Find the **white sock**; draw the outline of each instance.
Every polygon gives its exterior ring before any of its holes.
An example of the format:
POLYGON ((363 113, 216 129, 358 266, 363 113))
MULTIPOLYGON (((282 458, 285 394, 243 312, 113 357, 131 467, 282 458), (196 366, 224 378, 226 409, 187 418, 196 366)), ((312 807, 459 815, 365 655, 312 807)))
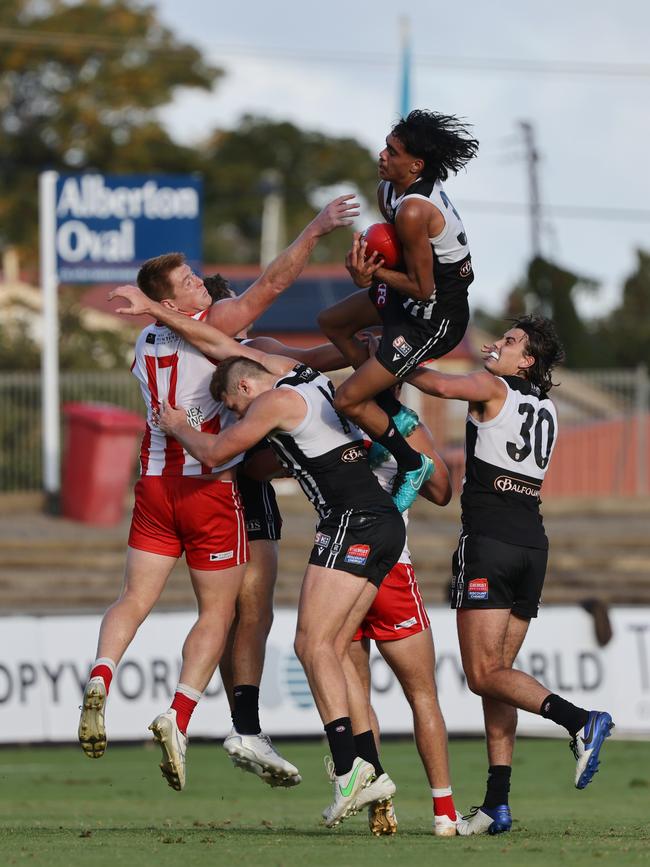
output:
POLYGON ((450 786, 443 788, 431 788, 432 798, 438 798, 447 797, 452 795, 452 789, 450 786))
POLYGON ((202 692, 197 690, 186 684, 182 683, 178 683, 175 692, 181 693, 194 701, 198 703, 202 696, 202 692))

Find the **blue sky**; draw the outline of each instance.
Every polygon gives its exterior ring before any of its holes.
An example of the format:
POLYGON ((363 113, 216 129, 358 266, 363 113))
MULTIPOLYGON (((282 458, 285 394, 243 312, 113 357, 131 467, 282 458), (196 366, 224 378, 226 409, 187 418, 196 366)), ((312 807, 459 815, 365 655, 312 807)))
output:
POLYGON ((646 146, 650 136, 650 64, 647 51, 650 5, 644 0, 623 0, 611 5, 579 0, 541 5, 504 0, 467 0, 462 4, 405 3, 400 0, 352 3, 334 0, 321 4, 252 0, 238 6, 194 0, 155 0, 161 19, 183 38, 191 41, 228 73, 211 94, 180 92, 161 115, 177 139, 193 144, 215 127, 232 128, 245 111, 262 114, 335 135, 352 135, 376 153, 398 112, 399 18, 410 17, 412 52, 412 105, 461 115, 471 122, 482 147, 478 159, 445 185, 466 224, 477 277, 470 292, 473 303, 497 312, 513 283, 522 275, 531 249, 529 222, 524 209, 503 207, 528 201, 527 178, 519 122, 526 119, 534 125, 540 158, 539 179, 542 203, 550 207, 587 209, 578 220, 557 212, 545 219, 541 250, 564 266, 602 282, 598 294, 579 300, 584 315, 599 315, 618 301, 621 282, 634 269, 636 248, 650 249, 650 173, 646 146), (642 212, 643 220, 630 220, 631 211, 642 212), (542 72, 529 71, 529 63, 540 63, 542 72))

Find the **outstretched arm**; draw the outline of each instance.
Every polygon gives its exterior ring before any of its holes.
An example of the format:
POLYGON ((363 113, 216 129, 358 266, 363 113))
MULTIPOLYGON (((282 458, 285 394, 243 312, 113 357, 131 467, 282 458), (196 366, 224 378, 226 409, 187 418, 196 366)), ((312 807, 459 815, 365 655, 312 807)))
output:
POLYGON ((246 414, 240 421, 218 434, 205 433, 193 427, 188 423, 185 409, 171 407, 166 401, 162 402, 159 412, 154 412, 153 421, 163 432, 172 436, 180 442, 183 447, 201 463, 212 467, 221 465, 255 445, 270 432, 285 423, 286 418, 293 420, 292 414, 302 409, 303 417, 306 408, 301 398, 282 389, 263 394, 252 402, 246 414), (299 404, 290 403, 291 397, 298 397, 299 404))
POLYGON ((264 364, 265 353, 255 348, 243 345, 225 334, 218 329, 151 299, 136 286, 124 285, 109 292, 109 299, 122 298, 129 302, 129 306, 115 309, 117 313, 127 315, 138 315, 147 314, 167 325, 207 356, 219 361, 232 356, 244 356, 264 364))
POLYGON ((321 344, 313 347, 301 348, 286 345, 270 337, 263 336, 254 338, 246 345, 264 352, 289 357, 322 372, 338 370, 348 367, 348 362, 336 347, 331 343, 321 344))
POLYGON ((263 273, 246 291, 236 298, 225 299, 211 307, 206 320, 228 334, 235 334, 251 325, 299 276, 306 264, 319 238, 342 226, 350 226, 353 220, 359 213, 359 206, 351 194, 338 197, 331 202, 311 221, 294 242, 269 264, 263 273))
POLYGON ((491 401, 504 401, 506 393, 506 386, 500 379, 486 371, 476 371, 466 375, 448 374, 422 367, 418 367, 408 378, 409 382, 423 392, 442 398, 464 400, 472 404, 484 404, 491 401))

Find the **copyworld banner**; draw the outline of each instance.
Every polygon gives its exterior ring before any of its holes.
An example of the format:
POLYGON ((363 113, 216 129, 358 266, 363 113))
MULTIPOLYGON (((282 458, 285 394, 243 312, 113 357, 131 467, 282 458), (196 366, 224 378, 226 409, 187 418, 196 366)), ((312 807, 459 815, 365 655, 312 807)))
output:
POLYGON ((199 177, 191 175, 141 175, 63 174, 47 173, 53 180, 51 202, 45 206, 54 208, 55 228, 56 269, 60 283, 133 281, 140 265, 147 259, 167 252, 178 251, 183 252, 192 268, 201 268, 201 229, 202 183, 199 177))
MULTIPOLYGON (((596 645, 591 617, 579 607, 548 607, 532 625, 516 665, 541 680, 551 690, 582 707, 608 710, 616 722, 616 735, 650 736, 650 607, 612 609, 613 638, 604 649, 596 645)), ((79 716, 79 706, 97 638, 100 616, 0 617, 0 742, 75 741, 79 716)), ((169 705, 180 671, 180 650, 195 617, 190 612, 152 614, 142 626, 114 677, 107 709, 109 739, 149 739, 147 728, 152 719, 169 705)), ((302 668, 293 651, 296 611, 278 609, 268 642, 260 705, 262 725, 270 735, 322 735, 323 730, 302 668)), ((449 733, 482 733, 483 723, 480 699, 468 690, 460 659, 453 612, 442 608, 429 609, 436 651, 439 696, 449 733)), ((375 651, 371 658, 373 703, 384 732, 406 735, 412 731, 412 716, 397 678, 375 651)), ((217 674, 200 702, 192 720, 190 735, 223 738, 230 729, 230 712, 221 682, 217 674)), ((522 712, 519 717, 520 734, 567 737, 565 730, 540 717, 522 712)))

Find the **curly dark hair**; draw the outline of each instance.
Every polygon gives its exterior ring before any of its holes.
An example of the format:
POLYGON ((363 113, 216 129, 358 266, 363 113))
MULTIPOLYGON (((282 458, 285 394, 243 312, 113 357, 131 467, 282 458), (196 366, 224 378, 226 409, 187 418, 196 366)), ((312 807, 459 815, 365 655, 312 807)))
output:
POLYGON ((552 387, 559 384, 552 381, 551 375, 554 368, 564 360, 565 354, 554 324, 550 319, 538 315, 530 314, 511 320, 512 327, 520 329, 527 334, 527 352, 536 359, 534 364, 526 370, 526 378, 544 393, 548 393, 552 387))
POLYGON ((469 131, 470 127, 455 116, 424 110, 412 110, 406 118, 401 118, 391 131, 401 142, 408 153, 424 161, 423 179, 431 181, 445 181, 450 172, 456 173, 478 154, 479 141, 471 137, 469 131))
POLYGON ((211 297, 213 303, 228 298, 236 297, 236 294, 232 288, 228 280, 218 273, 203 277, 203 282, 211 297))

